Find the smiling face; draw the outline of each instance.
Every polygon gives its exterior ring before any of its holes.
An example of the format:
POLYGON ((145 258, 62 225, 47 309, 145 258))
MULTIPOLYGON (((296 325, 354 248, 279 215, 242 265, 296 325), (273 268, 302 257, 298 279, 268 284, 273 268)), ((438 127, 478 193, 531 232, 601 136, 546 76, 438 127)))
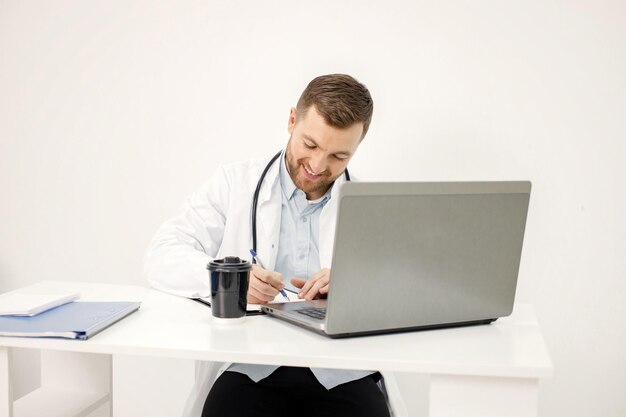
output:
POLYGON ((291 109, 288 126, 288 130, 291 135, 286 150, 286 163, 290 176, 297 188, 301 189, 306 195, 308 200, 314 200, 322 197, 338 177, 343 174, 351 158, 355 153, 362 138, 363 130, 363 123, 357 122, 346 128, 339 128, 328 125, 313 105, 303 114, 298 114, 295 108, 291 109))

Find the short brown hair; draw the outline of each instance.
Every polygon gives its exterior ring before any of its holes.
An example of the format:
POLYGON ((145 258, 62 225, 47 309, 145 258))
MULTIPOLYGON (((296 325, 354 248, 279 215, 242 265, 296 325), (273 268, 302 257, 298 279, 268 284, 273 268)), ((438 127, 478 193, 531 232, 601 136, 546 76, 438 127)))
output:
POLYGON ((305 114, 311 106, 315 106, 316 109, 328 124, 341 129, 350 127, 355 123, 363 123, 362 139, 368 131, 373 112, 373 101, 367 87, 349 75, 341 74, 330 74, 317 77, 311 81, 303 92, 297 104, 297 114, 305 114))

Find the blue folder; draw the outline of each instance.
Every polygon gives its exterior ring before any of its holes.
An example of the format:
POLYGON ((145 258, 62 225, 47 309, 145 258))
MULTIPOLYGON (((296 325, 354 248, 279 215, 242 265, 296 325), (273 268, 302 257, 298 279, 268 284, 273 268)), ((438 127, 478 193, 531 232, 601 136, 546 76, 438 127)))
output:
POLYGON ((31 317, 13 316, 0 316, 0 336, 19 337, 40 337, 63 338, 85 340, 137 310, 140 306, 140 302, 76 302, 62 305, 31 317))

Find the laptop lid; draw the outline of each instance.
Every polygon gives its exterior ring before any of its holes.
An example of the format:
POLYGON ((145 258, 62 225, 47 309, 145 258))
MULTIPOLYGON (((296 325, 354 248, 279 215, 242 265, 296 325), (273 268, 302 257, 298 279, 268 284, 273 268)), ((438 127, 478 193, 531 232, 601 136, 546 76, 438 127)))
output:
MULTIPOLYGON (((489 322, 512 313, 531 186, 529 182, 498 182, 384 183, 350 182, 341 186, 330 285, 325 322, 312 325, 330 336, 345 336, 489 322)), ((289 310, 303 307, 290 305, 289 310)))

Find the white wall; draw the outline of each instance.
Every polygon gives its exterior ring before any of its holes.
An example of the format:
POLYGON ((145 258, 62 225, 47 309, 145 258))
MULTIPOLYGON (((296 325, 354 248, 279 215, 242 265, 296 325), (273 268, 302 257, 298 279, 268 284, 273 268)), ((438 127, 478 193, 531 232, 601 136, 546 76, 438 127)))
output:
POLYGON ((517 298, 534 304, 556 367, 556 376, 541 384, 541 416, 626 416, 626 337, 624 329, 626 278, 626 210, 624 160, 626 151, 626 4, 622 1, 337 1, 108 1, 104 2, 0 0, 0 292, 45 279, 144 284, 141 274, 142 254, 155 228, 222 162, 269 155, 285 144, 288 112, 311 77, 328 72, 349 72, 368 85, 375 99, 375 116, 370 132, 351 165, 352 172, 366 178, 412 180, 531 179, 533 190, 517 298))

